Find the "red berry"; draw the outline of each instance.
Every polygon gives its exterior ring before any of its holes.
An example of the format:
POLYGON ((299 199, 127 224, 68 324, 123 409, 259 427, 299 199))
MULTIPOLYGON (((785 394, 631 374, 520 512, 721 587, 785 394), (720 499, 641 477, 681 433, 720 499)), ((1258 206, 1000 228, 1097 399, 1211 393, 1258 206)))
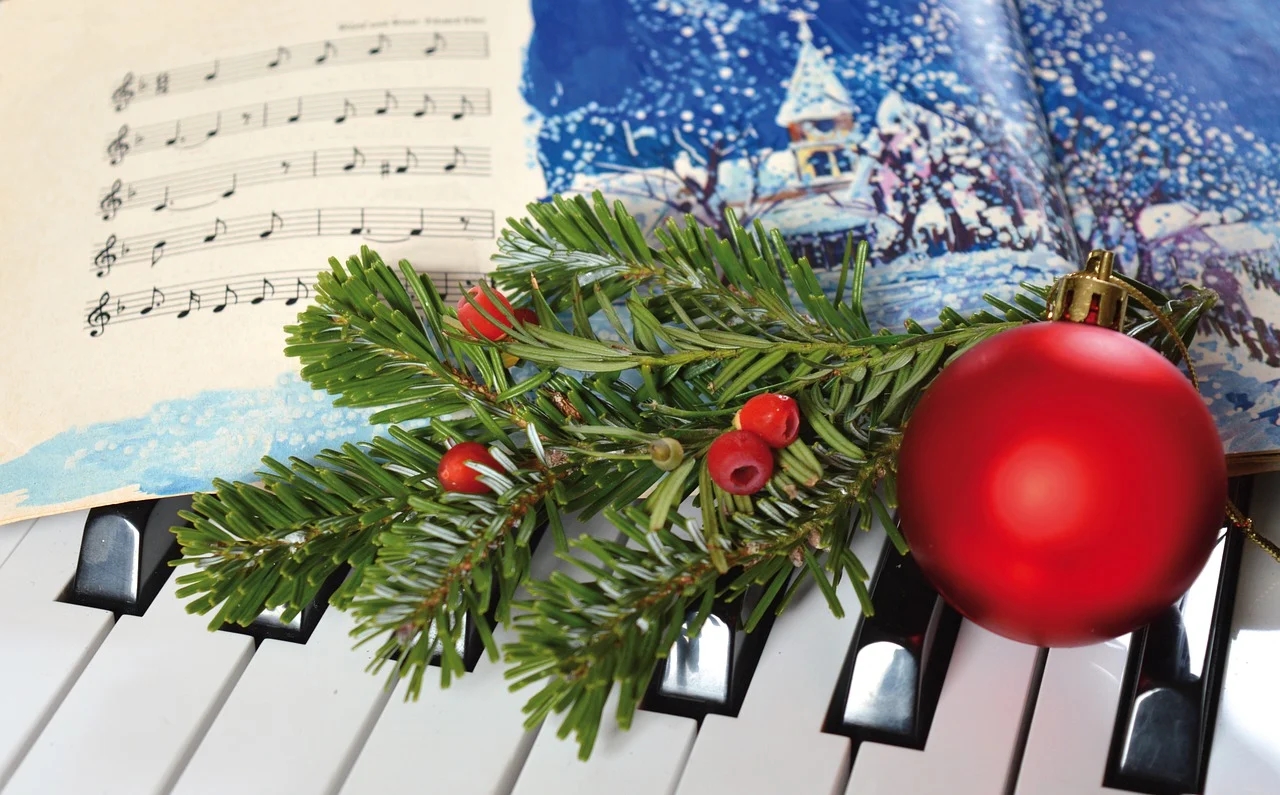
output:
POLYGON ((477 462, 500 471, 500 467, 484 445, 476 442, 462 442, 447 450, 442 457, 437 470, 437 475, 442 486, 448 491, 475 494, 490 492, 491 488, 479 480, 479 473, 467 465, 468 462, 477 462))
POLYGON ((538 318, 537 314, 534 310, 524 307, 522 307, 514 310, 514 314, 517 320, 525 324, 538 325, 538 318))
MULTIPOLYGON (((475 336, 483 337, 492 341, 496 341, 504 337, 509 324, 501 309, 495 306, 479 285, 468 290, 467 296, 476 303, 475 307, 465 297, 459 300, 457 311, 458 318, 463 327, 475 336), (477 305, 498 321, 500 325, 496 325, 477 308, 477 305)), ((513 311, 512 306, 500 292, 494 291, 500 301, 507 311, 513 311)))
POLYGON ((717 485, 731 494, 745 495, 754 493, 764 487, 772 476, 774 465, 772 449, 757 435, 745 430, 727 431, 716 439, 708 449, 707 462, 710 476, 717 485))
POLYGON ((735 419, 735 427, 755 433, 773 448, 782 448, 788 446, 798 437, 800 425, 800 413, 797 402, 789 396, 771 393, 767 393, 753 397, 746 402, 735 419))

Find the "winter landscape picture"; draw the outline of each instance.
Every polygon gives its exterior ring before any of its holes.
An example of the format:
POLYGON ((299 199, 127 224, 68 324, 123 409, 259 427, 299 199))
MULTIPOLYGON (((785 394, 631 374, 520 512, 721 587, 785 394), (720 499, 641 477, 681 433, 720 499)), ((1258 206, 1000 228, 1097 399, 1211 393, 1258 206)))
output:
POLYGON ((1280 310, 1280 98, 1273 79, 1280 67, 1280 6, 1270 0, 1021 0, 1022 13, 1038 85, 1081 248, 1100 247, 1115 249, 1125 271, 1171 292, 1186 282, 1213 288, 1222 298, 1192 354, 1204 378, 1203 387, 1230 453, 1279 448, 1280 310))
POLYGON ((525 93, 539 126, 538 155, 550 192, 584 193, 596 190, 623 201, 648 227, 686 214, 722 228, 725 212, 778 229, 820 269, 837 265, 848 235, 871 242, 873 253, 867 293, 872 319, 898 328, 908 317, 927 325, 944 305, 976 310, 983 292, 1009 295, 1021 280, 1049 281, 1077 260, 1064 197, 1057 186, 1015 6, 1004 0, 876 0, 860 3, 775 0, 611 0, 606 14, 595 0, 533 0, 535 30, 529 47, 525 93))

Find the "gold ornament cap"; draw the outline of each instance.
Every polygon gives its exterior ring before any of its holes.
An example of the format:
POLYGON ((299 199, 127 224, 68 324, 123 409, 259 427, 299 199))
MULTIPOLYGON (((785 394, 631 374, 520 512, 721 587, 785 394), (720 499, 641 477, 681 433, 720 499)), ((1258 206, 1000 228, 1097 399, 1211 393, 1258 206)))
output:
POLYGON ((1122 332, 1127 308, 1128 295, 1121 286, 1111 280, 1114 267, 1115 255, 1110 250, 1095 249, 1088 254, 1084 270, 1062 278, 1050 309, 1050 319, 1098 325, 1122 332))

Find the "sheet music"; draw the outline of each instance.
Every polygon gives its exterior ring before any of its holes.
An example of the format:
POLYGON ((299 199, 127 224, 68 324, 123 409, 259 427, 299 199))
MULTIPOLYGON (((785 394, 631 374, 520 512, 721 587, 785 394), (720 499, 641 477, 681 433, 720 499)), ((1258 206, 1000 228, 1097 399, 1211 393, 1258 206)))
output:
MULTIPOLYGON (((519 93, 522 47, 532 28, 527 7, 499 2, 224 2, 200 6, 138 0, 121 5, 82 2, 10 5, 0 37, 0 170, 8 184, 0 194, 0 229, 5 239, 0 398, 0 522, 155 493, 155 485, 134 484, 96 494, 37 495, 13 490, 18 461, 82 427, 101 428, 104 445, 118 445, 121 463, 145 453, 145 436, 111 433, 180 404, 235 415, 236 400, 245 402, 244 426, 224 428, 221 439, 192 432, 190 460, 154 462, 187 474, 175 488, 231 473, 272 450, 269 438, 247 445, 232 436, 316 435, 319 420, 293 426, 250 416, 251 405, 266 404, 282 418, 292 411, 270 396, 295 373, 296 362, 283 356, 284 328, 306 303, 330 255, 344 260, 366 243, 392 264, 404 257, 454 297, 484 276, 499 225, 546 191, 529 146, 528 112, 519 93)), ((317 452, 316 438, 298 438, 298 446, 317 452)), ((70 469, 84 456, 78 449, 67 456, 70 469)), ((322 413, 332 399, 323 397, 313 407, 322 413)))

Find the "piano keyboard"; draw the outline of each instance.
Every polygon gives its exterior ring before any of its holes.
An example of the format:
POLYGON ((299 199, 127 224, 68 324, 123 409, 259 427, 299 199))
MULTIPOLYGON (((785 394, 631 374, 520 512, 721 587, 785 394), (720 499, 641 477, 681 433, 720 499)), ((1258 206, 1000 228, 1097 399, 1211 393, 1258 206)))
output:
MULTIPOLYGON (((1280 564, 1233 533, 1225 535, 1195 586, 1170 613, 1133 635, 1088 647, 1047 651, 1007 641, 962 620, 931 592, 911 563, 894 554, 881 529, 855 539, 861 560, 878 563, 872 590, 881 607, 873 619, 833 618, 820 594, 804 591, 776 621, 744 636, 742 605, 721 605, 698 637, 677 640, 628 732, 618 732, 608 720, 590 762, 579 762, 575 742, 557 740, 555 722, 527 731, 520 711, 529 693, 508 693, 502 667, 481 656, 471 673, 446 690, 427 685, 416 703, 364 670, 371 653, 351 650, 349 617, 318 602, 289 624, 269 614, 245 630, 209 632, 206 617, 185 614, 167 561, 177 553, 166 525, 183 500, 73 513, 0 527, 0 794, 192 793, 377 794, 400 790, 460 794, 759 795, 1082 795, 1113 793, 1276 794, 1280 786, 1280 564)), ((1280 539, 1280 474, 1255 477, 1246 507, 1263 535, 1280 539)), ((535 577, 561 565, 543 542, 533 556, 535 577)), ((594 522, 584 531, 617 537, 612 527, 594 522)), ((846 581, 841 597, 856 610, 856 599, 846 581)))

